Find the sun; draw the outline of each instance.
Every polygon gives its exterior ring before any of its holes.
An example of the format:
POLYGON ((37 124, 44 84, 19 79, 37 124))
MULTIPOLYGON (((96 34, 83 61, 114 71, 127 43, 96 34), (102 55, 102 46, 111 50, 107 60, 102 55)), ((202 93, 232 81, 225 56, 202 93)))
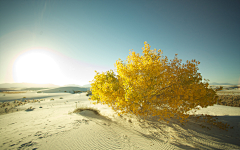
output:
POLYGON ((51 57, 50 53, 44 50, 30 50, 18 56, 14 63, 13 68, 13 77, 15 82, 25 82, 30 83, 45 84, 52 83, 52 84, 61 82, 61 71, 60 67, 55 60, 51 57))

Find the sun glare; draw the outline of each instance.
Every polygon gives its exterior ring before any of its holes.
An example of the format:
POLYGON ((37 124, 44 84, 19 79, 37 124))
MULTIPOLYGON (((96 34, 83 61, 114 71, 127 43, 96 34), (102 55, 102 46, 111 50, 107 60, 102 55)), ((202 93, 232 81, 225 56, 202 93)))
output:
POLYGON ((14 63, 13 70, 13 77, 16 83, 17 82, 21 82, 36 83, 40 84, 55 83, 55 84, 61 82, 61 72, 60 68, 53 58, 46 51, 42 50, 32 50, 24 53, 17 57, 17 58, 14 63))

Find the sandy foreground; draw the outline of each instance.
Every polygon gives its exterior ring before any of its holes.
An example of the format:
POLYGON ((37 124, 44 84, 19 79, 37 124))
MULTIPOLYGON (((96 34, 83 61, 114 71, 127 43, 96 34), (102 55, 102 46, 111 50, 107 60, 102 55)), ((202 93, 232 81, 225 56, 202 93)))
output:
POLYGON ((0 101, 18 99, 24 96, 30 99, 45 99, 42 101, 34 103, 29 103, 15 107, 20 111, 14 111, 0 115, 0 149, 34 149, 51 150, 60 149, 64 150, 69 149, 105 149, 122 149, 126 150, 139 149, 147 150, 152 149, 234 149, 240 149, 240 107, 235 107, 216 105, 206 108, 201 109, 195 114, 207 114, 218 117, 219 121, 230 124, 234 128, 227 131, 218 128, 214 126, 210 130, 206 128, 202 128, 203 125, 210 127, 210 125, 203 122, 198 122, 191 118, 187 124, 183 125, 173 120, 168 124, 164 122, 158 121, 152 118, 145 121, 137 119, 136 117, 127 115, 119 116, 108 106, 99 104, 97 105, 90 104, 86 93, 77 94, 65 93, 46 93, 26 92, 28 93, 0 95, 0 101), (81 106, 97 108, 101 115, 96 114, 92 111, 87 110, 76 113, 72 113, 76 108, 81 106), (24 111, 31 106, 36 109, 30 111, 24 111))

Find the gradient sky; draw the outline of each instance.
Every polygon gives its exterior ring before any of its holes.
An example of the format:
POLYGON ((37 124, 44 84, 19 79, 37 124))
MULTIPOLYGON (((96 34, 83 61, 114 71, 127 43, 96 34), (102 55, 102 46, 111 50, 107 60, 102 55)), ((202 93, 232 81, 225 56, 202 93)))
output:
POLYGON ((214 82, 221 83, 240 84, 240 0, 167 0, 163 1, 159 0, 95 0, 72 0, 68 1, 50 0, 31 0, 27 1, 13 0, 2 0, 0 3, 0 83, 28 82, 35 83, 50 83, 59 85, 72 84, 84 85, 89 83, 93 78, 95 74, 94 70, 100 72, 115 69, 114 64, 119 58, 125 60, 129 53, 129 49, 141 54, 144 41, 148 42, 152 48, 161 49, 164 55, 169 59, 173 59, 176 52, 183 61, 195 59, 201 63, 198 67, 203 78, 208 79, 210 83, 214 82))

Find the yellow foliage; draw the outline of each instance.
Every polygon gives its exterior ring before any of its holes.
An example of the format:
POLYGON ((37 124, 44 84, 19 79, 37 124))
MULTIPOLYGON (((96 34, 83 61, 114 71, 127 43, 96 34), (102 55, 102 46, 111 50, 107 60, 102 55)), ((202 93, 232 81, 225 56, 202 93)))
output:
POLYGON ((197 109, 198 104, 202 107, 211 106, 217 102, 216 91, 207 88, 208 84, 207 82, 203 83, 201 73, 197 73, 199 61, 194 60, 186 61, 186 64, 181 64, 182 60, 177 58, 177 54, 175 54, 175 58, 169 62, 167 57, 163 58, 161 50, 150 50, 150 45, 146 42, 144 42, 143 52, 142 56, 131 51, 128 53, 130 54, 124 62, 120 59, 116 61, 115 66, 118 76, 112 70, 101 73, 96 72, 95 78, 91 81, 91 87, 92 95, 91 100, 96 101, 96 103, 108 104, 113 110, 118 111, 120 110, 119 114, 127 113, 131 113, 139 116, 148 117, 149 115, 153 116, 157 116, 162 120, 172 117, 178 118, 181 122, 190 116, 185 114, 186 112, 193 109, 197 109))

